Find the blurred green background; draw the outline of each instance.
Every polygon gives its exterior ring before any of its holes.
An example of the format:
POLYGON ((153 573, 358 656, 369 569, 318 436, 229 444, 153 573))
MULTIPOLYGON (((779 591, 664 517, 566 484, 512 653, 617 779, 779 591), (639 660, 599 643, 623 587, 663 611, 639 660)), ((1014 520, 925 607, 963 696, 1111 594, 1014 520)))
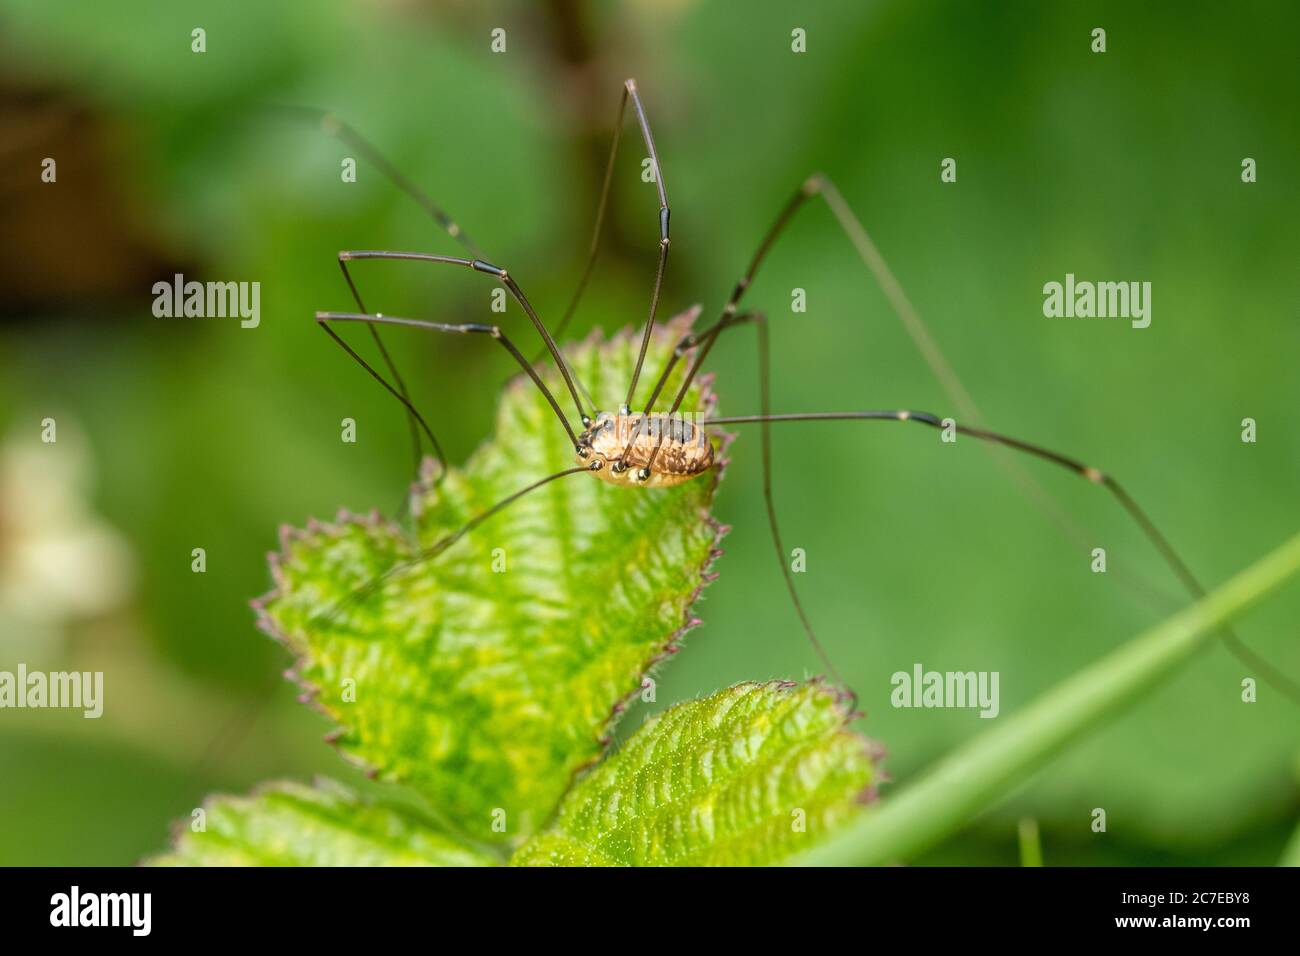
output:
MULTIPOLYGON (((0 711, 0 863, 128 864, 164 845, 168 826, 212 790, 241 791, 268 777, 353 774, 320 739, 326 727, 279 677, 287 656, 255 630, 246 601, 270 587, 264 558, 280 526, 347 508, 394 510, 410 468, 401 410, 312 324, 313 310, 352 308, 334 257, 339 249, 460 250, 366 163, 355 185, 339 181, 345 146, 266 107, 294 103, 337 111, 446 206, 495 262, 508 266, 546 318, 558 318, 581 270, 622 79, 637 77, 658 143, 674 217, 664 314, 698 302, 717 311, 781 203, 812 170, 830 173, 865 223, 991 426, 1074 454, 1119 476, 1209 584, 1222 580, 1297 528, 1300 185, 1295 11, 1278 4, 1062 4, 689 2, 119 2, 1 0, 0 69, 0 668, 105 670, 107 711, 97 722, 66 711, 0 711), (179 270, 191 278, 261 282, 261 327, 244 331, 235 320, 153 318, 151 284, 179 270), (1153 324, 1044 318, 1041 287, 1070 271, 1085 279, 1151 281, 1153 324), (58 445, 39 444, 41 418, 58 419, 58 445), (358 444, 339 442, 341 418, 359 421, 358 444), (57 184, 39 182, 45 156, 58 159, 57 184), (942 158, 957 158, 958 182, 940 183, 942 158), (1239 440, 1245 416, 1259 421, 1257 444, 1239 440), (507 29, 507 53, 489 51, 492 28, 507 29), (1241 183, 1242 158, 1258 161, 1258 183, 1241 183), (792 28, 807 30, 807 53, 790 52, 792 28), (1095 26, 1107 29, 1107 53, 1089 51, 1095 26), (207 53, 190 52, 192 28, 206 29, 207 53), (207 549, 207 573, 190 572, 194 547, 207 549)), ((1006 714, 1181 604, 1177 584, 1112 501, 1074 476, 1026 463, 1085 539, 1070 537, 974 442, 947 449, 921 428, 821 424, 778 428, 775 482, 787 545, 808 551, 802 594, 834 660, 862 697, 864 731, 886 744, 895 787, 986 726, 972 711, 892 709, 889 676, 898 669, 999 670, 1006 714), (1090 574, 1090 546, 1107 547, 1115 573, 1090 574)), ((1162 690, 1080 745, 925 863, 1016 863, 1015 820, 1038 818, 1047 864, 1274 863, 1300 815, 1300 711, 1263 685, 1257 704, 1240 702, 1241 665, 1218 645, 1162 690), (1107 833, 1091 832, 1092 808, 1106 808, 1107 833)), ((779 243, 746 301, 773 316, 774 409, 793 411, 899 407, 955 412, 824 206, 811 205, 779 243), (792 288, 807 289, 808 312, 790 312, 792 288)), ((779 582, 762 509, 757 433, 738 439, 716 510, 733 528, 695 630, 659 686, 657 707, 743 679, 804 676, 818 669, 779 582)), ((486 434, 509 359, 481 342, 410 335, 387 338, 452 458, 462 461, 486 434)), ((642 146, 629 123, 616 174, 608 239, 573 332, 638 324, 645 316, 657 239, 654 189, 639 180, 642 146)), ((459 271, 363 262, 355 274, 371 309, 449 321, 483 320, 493 284, 459 271)), ((1242 622, 1247 643, 1290 674, 1300 676, 1300 595, 1294 587, 1242 622)), ((724 413, 757 412, 753 341, 739 333, 712 353, 724 413)))

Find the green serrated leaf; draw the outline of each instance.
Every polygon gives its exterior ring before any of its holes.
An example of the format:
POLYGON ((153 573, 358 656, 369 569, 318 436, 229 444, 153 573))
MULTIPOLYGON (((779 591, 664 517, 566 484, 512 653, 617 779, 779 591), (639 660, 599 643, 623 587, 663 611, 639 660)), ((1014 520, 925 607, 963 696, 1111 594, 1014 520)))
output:
POLYGON ((493 857, 441 832, 402 805, 366 799, 331 781, 321 781, 314 788, 288 782, 264 786, 247 797, 219 796, 210 799, 204 806, 204 830, 195 833, 188 825, 179 832, 172 852, 145 861, 154 866, 487 866, 499 862, 493 857))
POLYGON ((594 769, 568 792, 551 827, 522 846, 511 861, 513 865, 756 865, 776 862, 810 847, 861 810, 874 793, 878 748, 850 728, 842 695, 822 683, 744 683, 701 700, 679 704, 648 722, 616 753, 594 769))
MULTIPOLYGON (((596 758, 623 704, 693 623, 689 611, 716 551, 722 528, 707 514, 719 475, 716 471, 671 489, 616 488, 583 473, 558 480, 516 502, 433 560, 390 580, 361 600, 338 606, 357 588, 524 486, 577 463, 572 446, 544 399, 525 379, 508 386, 498 409, 495 439, 481 447, 464 467, 416 490, 417 543, 388 521, 341 516, 338 522, 283 534, 283 553, 273 561, 278 588, 261 602, 263 624, 300 656, 295 677, 315 694, 315 703, 341 726, 333 737, 345 753, 384 778, 408 783, 476 839, 519 840, 540 826, 580 767, 596 758)), ((616 408, 623 398, 640 341, 625 333, 604 343, 594 338, 570 350, 571 365, 602 409, 616 408)), ((650 346, 640 394, 643 400, 694 312, 661 327, 650 346)), ((697 385, 682 408, 703 411, 713 400, 697 385)), ((565 395, 557 373, 544 376, 559 398, 565 395)))

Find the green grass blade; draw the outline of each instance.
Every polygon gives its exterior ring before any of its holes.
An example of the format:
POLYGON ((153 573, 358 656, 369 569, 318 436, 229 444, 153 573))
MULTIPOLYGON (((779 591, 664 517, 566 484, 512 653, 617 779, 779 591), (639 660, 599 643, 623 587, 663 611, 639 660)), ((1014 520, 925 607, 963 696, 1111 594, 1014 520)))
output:
POLYGON ((1040 834, 1036 819, 1029 817, 1020 819, 1018 826, 1018 841, 1020 857, 1022 867, 1043 867, 1043 860, 1040 834))
POLYGON ((794 861, 804 865, 871 865, 905 861, 942 840, 1024 780, 1028 774, 1075 739, 1094 728, 1169 675, 1222 626, 1300 572, 1300 538, 1299 534, 1192 606, 1152 628, 1102 660, 1071 677, 991 731, 984 734, 939 763, 927 776, 880 805, 879 809, 844 828, 826 843, 794 861))
POLYGON ((1290 867, 1300 867, 1300 827, 1298 827, 1291 836, 1278 863, 1279 866, 1290 867))

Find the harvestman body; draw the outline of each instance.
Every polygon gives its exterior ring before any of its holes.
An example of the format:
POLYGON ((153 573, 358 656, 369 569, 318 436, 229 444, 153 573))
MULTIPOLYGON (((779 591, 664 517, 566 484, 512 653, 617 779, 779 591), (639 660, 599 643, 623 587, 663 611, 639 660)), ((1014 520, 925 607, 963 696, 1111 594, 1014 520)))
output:
MULTIPOLYGON (((487 335, 506 349, 545 398, 571 441, 579 464, 531 483, 470 520, 467 524, 355 592, 355 597, 439 554, 513 502, 548 483, 583 472, 612 485, 630 488, 667 488, 707 473, 716 463, 707 425, 760 424, 764 498, 778 563, 800 622, 828 673, 843 683, 822 647, 801 604, 781 539, 771 487, 770 425, 778 422, 875 421, 909 422, 951 431, 1051 462, 1110 492, 1193 596, 1204 596, 1201 584, 1137 503, 1114 478, 1069 456, 984 428, 976 410, 861 224, 829 179, 818 174, 807 179, 787 202, 763 238, 715 323, 680 338, 642 411, 630 410, 656 318, 668 255, 670 210, 663 176, 650 127, 634 81, 626 81, 598 207, 593 237, 581 279, 553 336, 508 270, 488 262, 463 230, 366 140, 331 116, 313 113, 325 130, 353 147, 425 208, 450 236, 472 254, 469 258, 410 252, 344 251, 337 257, 358 312, 317 312, 316 322, 358 363, 406 408, 417 467, 423 453, 422 434, 441 463, 446 462, 434 433, 412 403, 405 385, 380 337, 378 325, 405 326, 446 333, 487 335), (741 312, 739 306, 766 255, 793 215, 816 195, 823 198, 952 400, 975 425, 958 424, 930 413, 902 409, 860 411, 772 414, 769 407, 769 358, 766 320, 761 312, 741 312), (653 169, 658 196, 658 258, 648 315, 625 402, 616 412, 598 411, 580 397, 581 385, 572 374, 555 339, 567 327, 591 275, 596 258, 625 112, 630 101, 653 169), (405 260, 464 267, 498 280, 525 312, 545 346, 560 373, 582 424, 576 431, 535 368, 498 325, 443 323, 368 313, 347 264, 368 259, 405 260), (757 334, 761 409, 758 415, 691 420, 678 411, 704 360, 723 331, 753 325, 757 334), (394 382, 390 383, 333 330, 334 323, 365 323, 394 382), (659 398, 678 362, 690 355, 694 356, 667 412, 656 410, 659 398)), ((1227 629, 1222 638, 1236 656, 1299 703, 1300 687, 1254 654, 1227 629)), ((1028 474, 1016 467, 1018 479, 1047 494, 1028 474)))
POLYGON ((579 435, 577 455, 597 477, 611 484, 622 486, 669 487, 681 484, 708 471, 714 465, 714 445, 706 430, 684 418, 659 414, 649 416, 599 413, 590 429, 579 435))

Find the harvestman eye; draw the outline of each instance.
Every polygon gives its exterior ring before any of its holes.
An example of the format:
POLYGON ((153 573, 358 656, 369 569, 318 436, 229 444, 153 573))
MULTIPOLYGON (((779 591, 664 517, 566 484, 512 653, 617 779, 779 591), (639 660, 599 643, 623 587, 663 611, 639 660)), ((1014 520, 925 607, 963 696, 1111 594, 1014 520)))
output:
MULTIPOLYGON (((329 116, 312 112, 325 130, 350 145, 421 205, 469 257, 388 251, 343 251, 337 259, 357 312, 316 312, 316 321, 346 353, 401 403, 407 414, 417 471, 425 439, 441 465, 447 464, 432 428, 410 400, 407 388, 381 338, 378 325, 400 326, 453 334, 485 335, 504 347, 545 398, 583 464, 542 477, 493 505, 429 548, 367 583, 342 603, 364 596, 387 580, 435 558, 518 499, 556 480, 587 471, 603 482, 640 489, 640 494, 693 479, 716 467, 708 426, 759 425, 763 492, 770 533, 788 594, 800 623, 828 675, 847 688, 815 632, 787 564, 772 489, 771 425, 780 423, 847 422, 908 422, 943 431, 946 417, 910 409, 777 413, 770 409, 770 359, 767 322, 762 312, 740 310, 765 258, 796 213, 815 197, 822 198, 964 419, 953 426, 957 433, 1058 466, 1109 492, 1192 596, 1204 596, 1203 586, 1146 513, 1112 476, 1075 458, 986 428, 972 402, 862 225, 833 183, 820 173, 808 177, 780 209, 713 323, 683 336, 674 346, 641 412, 633 413, 632 404, 654 328, 668 259, 670 209, 662 166, 635 82, 629 79, 624 85, 587 258, 575 291, 553 335, 509 271, 491 262, 456 222, 353 129, 329 116), (646 322, 625 399, 615 415, 599 413, 556 341, 568 326, 591 276, 600 243, 616 155, 629 102, 657 177, 657 257, 646 322), (453 324, 368 313, 347 264, 371 260, 403 260, 461 267, 499 281, 522 308, 542 342, 542 351, 529 362, 499 325, 453 324), (760 407, 758 414, 705 418, 694 424, 682 421, 678 412, 712 348, 723 333, 742 326, 756 329, 760 407), (358 354, 332 327, 341 323, 365 323, 393 383, 358 354), (583 430, 581 437, 534 365, 547 358, 555 363, 583 430), (678 362, 693 357, 666 410, 660 400, 678 362)), ((1228 650, 1299 704, 1300 686, 1257 656, 1226 628, 1222 635, 1228 650)), ((1048 495, 1026 471, 1021 476, 1048 495)))

